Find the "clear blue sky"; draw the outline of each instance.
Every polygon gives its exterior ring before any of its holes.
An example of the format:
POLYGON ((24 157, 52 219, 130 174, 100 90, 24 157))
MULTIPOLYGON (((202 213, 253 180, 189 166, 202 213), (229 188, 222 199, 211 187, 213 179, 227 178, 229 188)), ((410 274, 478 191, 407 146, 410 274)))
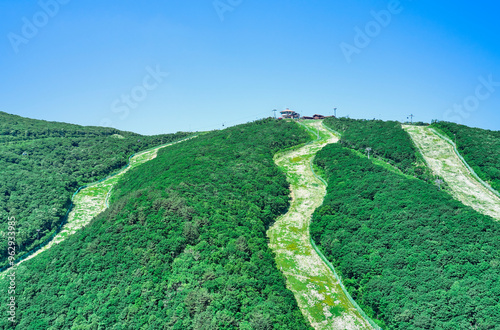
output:
POLYGON ((0 110, 27 117, 89 125, 105 124, 121 129, 146 134, 167 133, 182 130, 208 130, 249 121, 272 115, 272 109, 282 110, 288 107, 304 115, 331 114, 335 106, 339 116, 404 120, 412 113, 416 120, 428 122, 433 119, 456 121, 472 126, 500 130, 500 27, 498 20, 500 5, 495 1, 417 1, 401 0, 398 6, 392 1, 253 1, 249 0, 143 1, 120 0, 100 1, 59 0, 57 8, 53 0, 31 1, 2 0, 0 4, 0 110), (372 12, 380 14, 377 21, 372 12))

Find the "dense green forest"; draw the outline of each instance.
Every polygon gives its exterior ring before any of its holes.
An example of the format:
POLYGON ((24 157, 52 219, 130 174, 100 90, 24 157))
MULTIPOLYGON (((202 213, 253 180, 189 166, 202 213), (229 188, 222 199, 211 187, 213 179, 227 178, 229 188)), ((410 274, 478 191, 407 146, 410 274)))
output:
POLYGON ((500 131, 494 131, 468 127, 463 125, 447 122, 438 122, 431 125, 446 134, 452 141, 456 140, 457 148, 460 153, 480 178, 489 183, 495 190, 500 191, 500 131))
MULTIPOLYGON (((20 257, 23 251, 28 251, 43 241, 54 232, 63 220, 71 201, 71 197, 78 187, 105 177, 126 164, 129 156, 139 150, 186 137, 188 133, 152 136, 143 136, 134 133, 119 131, 113 128, 89 127, 29 119, 0 112, 0 233, 4 236, 7 229, 7 218, 14 215, 17 220, 16 233, 16 242, 19 248, 15 256, 20 257)), ((7 264, 7 240, 3 238, 0 242, 0 268, 7 264)))
POLYGON ((342 145, 359 151, 367 155, 369 148, 370 157, 377 157, 382 159, 407 174, 415 176, 427 181, 432 177, 431 173, 425 165, 425 163, 407 132, 402 129, 401 123, 394 121, 370 120, 360 120, 345 118, 335 118, 332 117, 325 119, 324 124, 342 134, 340 141, 342 145))
MULTIPOLYGON (((92 329, 311 329, 298 308, 293 293, 286 289, 284 277, 277 268, 272 254, 267 245, 266 229, 275 218, 287 210, 289 203, 289 187, 285 176, 273 162, 273 154, 278 150, 309 141, 309 135, 295 123, 268 119, 213 132, 161 150, 157 158, 127 173, 115 189, 110 208, 94 219, 89 225, 60 244, 19 266, 16 272, 17 329, 92 329)), ((0 285, 2 296, 6 297, 7 280, 1 280, 0 285)), ((0 328, 10 328, 7 318, 0 318, 0 328)), ((6 316, 6 305, 2 304, 0 312, 6 316)))
POLYGON ((391 172, 354 152, 339 145, 327 145, 315 158, 315 164, 323 169, 328 182, 327 195, 323 204, 313 215, 311 234, 315 241, 340 272, 349 291, 366 312, 385 322, 384 329, 498 329, 500 320, 500 224, 489 217, 485 216, 462 204, 432 185, 391 172))

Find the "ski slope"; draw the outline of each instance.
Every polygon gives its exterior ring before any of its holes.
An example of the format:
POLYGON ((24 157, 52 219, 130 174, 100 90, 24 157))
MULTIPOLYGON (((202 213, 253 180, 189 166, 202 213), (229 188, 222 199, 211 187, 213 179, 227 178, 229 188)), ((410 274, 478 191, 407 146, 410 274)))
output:
POLYGON ((408 132, 434 174, 440 177, 448 184, 451 194, 454 198, 471 207, 477 211, 494 218, 500 221, 500 198, 485 183, 478 180, 471 171, 469 166, 459 156, 452 143, 438 135, 432 128, 425 126, 421 126, 403 125, 403 128, 408 132))
POLYGON ((311 244, 309 229, 310 220, 315 209, 321 205, 326 193, 326 185, 316 177, 311 167, 311 162, 315 154, 327 144, 337 142, 338 138, 325 128, 320 121, 305 122, 310 130, 318 134, 320 139, 299 148, 279 153, 275 157, 275 163, 284 170, 291 187, 292 200, 288 213, 278 218, 274 225, 269 229, 267 234, 270 240, 269 246, 275 254, 276 261, 279 268, 287 278, 287 288, 293 292, 302 312, 315 329, 373 329, 367 320, 362 316, 362 312, 356 308, 344 291, 334 271, 323 260, 311 244))

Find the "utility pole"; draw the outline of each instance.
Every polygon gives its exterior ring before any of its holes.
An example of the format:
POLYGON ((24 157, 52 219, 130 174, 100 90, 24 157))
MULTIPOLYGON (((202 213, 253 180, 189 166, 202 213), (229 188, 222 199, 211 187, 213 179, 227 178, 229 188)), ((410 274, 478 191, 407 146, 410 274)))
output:
POLYGON ((334 108, 334 117, 337 118, 336 113, 337 108, 334 108))
POLYGON ((274 119, 276 119, 276 114, 277 110, 275 109, 271 111, 275 112, 274 113, 274 119))
POLYGON ((372 150, 372 148, 368 147, 364 150, 366 150, 368 154, 368 159, 370 159, 370 153, 372 150))

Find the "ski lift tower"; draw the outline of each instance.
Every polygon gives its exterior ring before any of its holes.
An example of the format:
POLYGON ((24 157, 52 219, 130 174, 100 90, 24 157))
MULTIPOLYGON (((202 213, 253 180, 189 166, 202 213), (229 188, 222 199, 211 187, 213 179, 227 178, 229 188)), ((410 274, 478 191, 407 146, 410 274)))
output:
POLYGON ((413 124, 413 119, 414 115, 412 114, 411 114, 406 118, 411 120, 411 124, 413 124))

